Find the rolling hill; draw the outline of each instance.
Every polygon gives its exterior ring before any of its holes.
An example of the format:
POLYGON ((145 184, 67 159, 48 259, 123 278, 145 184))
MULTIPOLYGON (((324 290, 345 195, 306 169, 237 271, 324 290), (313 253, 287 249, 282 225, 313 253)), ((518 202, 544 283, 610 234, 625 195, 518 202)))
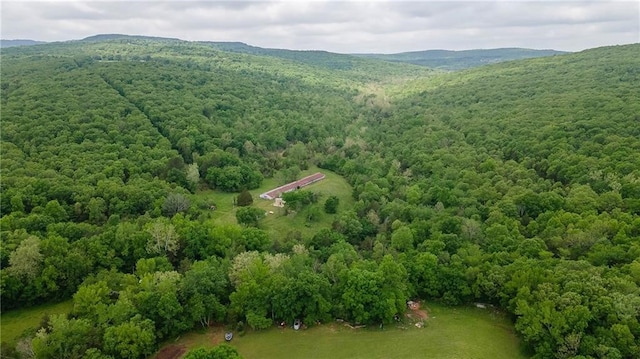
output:
MULTIPOLYGON (((194 43, 204 44, 225 52, 275 57, 323 67, 333 70, 349 70, 359 62, 356 58, 376 59, 401 63, 405 63, 450 71, 458 70, 506 61, 566 54, 567 52, 552 50, 538 50, 519 48, 482 49, 457 51, 445 50, 430 50, 407 52, 392 54, 341 54, 315 50, 306 51, 257 47, 240 42, 195 41, 194 43)), ((115 40, 138 40, 180 42, 185 42, 179 39, 139 35, 111 34, 100 34, 73 41, 92 42, 101 42, 115 40)), ((27 46, 46 44, 46 42, 30 40, 2 40, 0 47, 27 46)))

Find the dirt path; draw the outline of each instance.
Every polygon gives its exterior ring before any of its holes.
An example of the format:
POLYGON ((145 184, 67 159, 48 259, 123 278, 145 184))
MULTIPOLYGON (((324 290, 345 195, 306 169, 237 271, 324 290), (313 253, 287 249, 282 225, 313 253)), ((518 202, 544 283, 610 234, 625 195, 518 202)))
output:
POLYGON ((186 351, 186 347, 183 345, 170 345, 165 347, 156 354, 155 359, 177 359, 182 357, 182 356, 186 351))

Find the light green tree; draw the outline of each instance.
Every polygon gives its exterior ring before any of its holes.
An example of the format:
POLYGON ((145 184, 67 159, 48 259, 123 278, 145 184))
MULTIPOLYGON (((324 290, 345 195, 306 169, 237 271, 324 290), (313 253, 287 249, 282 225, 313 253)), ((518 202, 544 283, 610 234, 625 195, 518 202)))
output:
POLYGON ((8 271, 17 277, 29 280, 34 279, 40 272, 42 268, 43 256, 40 250, 40 246, 41 240, 37 237, 33 236, 29 236, 21 242, 14 252, 11 253, 9 257, 9 266, 8 271))
POLYGON ((174 226, 163 219, 158 219, 147 226, 146 230, 151 236, 148 241, 146 248, 149 253, 160 254, 175 254, 179 247, 179 238, 174 226))

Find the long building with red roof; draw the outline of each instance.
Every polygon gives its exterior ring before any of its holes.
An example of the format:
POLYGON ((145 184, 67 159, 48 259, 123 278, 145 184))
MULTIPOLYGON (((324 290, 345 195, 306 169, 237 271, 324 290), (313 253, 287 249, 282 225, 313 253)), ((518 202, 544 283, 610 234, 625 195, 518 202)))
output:
POLYGON ((280 197, 282 193, 289 192, 306 186, 319 181, 325 178, 325 175, 319 172, 314 174, 293 182, 284 185, 271 190, 260 195, 260 198, 271 200, 280 197))

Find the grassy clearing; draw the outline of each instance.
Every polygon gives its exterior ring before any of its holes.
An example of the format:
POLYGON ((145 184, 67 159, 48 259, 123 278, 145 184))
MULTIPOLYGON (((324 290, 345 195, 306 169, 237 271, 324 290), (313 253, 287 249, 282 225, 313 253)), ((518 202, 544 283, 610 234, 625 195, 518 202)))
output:
MULTIPOLYGON (((275 178, 264 179, 261 188, 250 191, 254 200, 253 206, 262 209, 266 212, 274 211, 273 215, 269 213, 260 223, 260 227, 268 231, 273 239, 284 236, 292 232, 299 232, 301 236, 306 237, 314 234, 321 228, 329 228, 336 216, 327 214, 323 211, 318 221, 308 223, 303 212, 286 215, 284 209, 272 206, 274 201, 262 200, 259 195, 280 185, 275 178)), ((323 209, 324 201, 331 195, 336 195, 340 200, 338 214, 350 208, 354 202, 351 195, 352 191, 351 187, 344 178, 333 172, 312 167, 300 173, 300 178, 318 172, 325 174, 326 178, 303 189, 320 194, 318 204, 323 209)), ((235 213, 236 209, 233 205, 233 200, 237 193, 227 193, 211 190, 196 193, 194 197, 194 203, 201 203, 216 204, 217 210, 210 212, 211 218, 217 223, 221 224, 236 223, 235 213)))
POLYGON ((71 312, 73 305, 72 300, 68 300, 63 302, 51 304, 45 304, 29 308, 13 310, 1 314, 0 321, 0 338, 3 343, 12 343, 22 335, 25 331, 37 328, 45 315, 64 314, 71 312))
MULTIPOLYGON (((265 331, 251 332, 242 337, 236 336, 231 343, 245 359, 260 358, 281 358, 294 356, 303 358, 383 358, 500 359, 513 359, 526 358, 512 325, 504 315, 491 309, 480 309, 473 307, 448 308, 433 304, 426 307, 430 317, 423 328, 417 328, 411 324, 387 326, 383 329, 375 328, 353 329, 337 323, 333 323, 299 331, 288 328, 284 329, 274 328, 265 331)), ((219 327, 203 333, 191 333, 172 344, 185 346, 189 348, 211 347, 222 341, 223 330, 219 327)))

